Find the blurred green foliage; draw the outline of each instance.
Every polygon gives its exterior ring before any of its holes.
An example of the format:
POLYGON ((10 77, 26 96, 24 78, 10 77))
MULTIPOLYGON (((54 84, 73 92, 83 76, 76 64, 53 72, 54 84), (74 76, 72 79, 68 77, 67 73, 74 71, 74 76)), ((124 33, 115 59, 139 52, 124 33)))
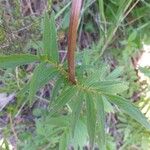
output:
MULTIPOLYGON (((105 80, 105 78, 110 79, 120 78, 129 83, 128 87, 122 85, 114 88, 108 88, 107 91, 112 92, 119 90, 125 89, 120 95, 133 101, 132 97, 136 93, 140 92, 141 88, 135 68, 131 59, 141 53, 142 43, 150 44, 150 17, 149 13, 150 5, 149 1, 143 0, 138 1, 136 0, 105 0, 93 1, 85 0, 83 6, 80 19, 78 44, 77 60, 77 75, 79 79, 83 77, 83 73, 86 77, 87 72, 91 75, 90 82, 93 78, 93 73, 96 73, 94 80, 98 77, 105 80), (100 65, 102 69, 98 69, 100 65)), ((70 117, 71 112, 75 105, 70 103, 60 111, 63 114, 69 114, 69 117, 64 116, 61 118, 57 115, 53 118, 49 119, 49 108, 40 108, 30 107, 27 103, 29 91, 28 90, 30 85, 24 86, 32 78, 34 65, 28 71, 27 66, 17 67, 16 70, 9 69, 0 71, 0 79, 3 83, 3 87, 0 87, 0 92, 17 93, 23 88, 23 89, 18 95, 19 98, 16 100, 16 104, 9 105, 1 114, 6 113, 12 113, 14 117, 19 115, 24 107, 34 112, 30 115, 34 116, 33 131, 25 124, 19 124, 16 129, 19 135, 18 148, 23 150, 52 149, 65 149, 67 143, 74 146, 77 149, 86 145, 88 137, 88 132, 86 126, 86 117, 80 118, 75 129, 75 137, 79 137, 73 139, 71 135, 70 124, 67 122, 71 122, 70 117), (24 131, 27 127, 29 131, 24 131)), ((7 16, 8 10, 4 7, 0 9, 0 38, 0 53, 10 54, 19 53, 37 53, 41 55, 43 54, 42 33, 44 29, 43 23, 41 23, 43 19, 43 14, 37 16, 35 15, 23 16, 20 7, 20 1, 13 1, 13 5, 11 4, 11 10, 12 14, 7 16)), ((106 115, 106 144, 107 150, 115 150, 119 147, 123 150, 132 149, 149 150, 149 145, 150 141, 149 136, 149 132, 138 123, 122 113, 122 111, 116 111, 119 107, 112 106, 107 98, 103 98, 104 108, 106 115), (118 115, 115 132, 122 134, 121 144, 118 144, 117 138, 118 134, 114 135, 108 122, 108 118, 112 119, 116 112, 118 115)), ((63 33, 63 41, 65 40, 69 25, 70 9, 70 2, 66 0, 59 2, 55 1, 51 8, 54 10, 58 33, 57 41, 60 42, 61 38, 59 33, 63 33)), ((55 99, 59 95, 58 91, 61 92, 64 85, 63 83, 55 78, 53 82, 58 84, 53 91, 53 98, 55 99)), ((43 83, 45 82, 44 78, 47 70, 42 69, 39 65, 34 77, 39 77, 43 83), (43 76, 38 74, 38 70, 43 71, 43 76)), ((142 110, 143 107, 149 107, 149 103, 142 98, 138 101, 143 103, 142 108, 139 104, 135 103, 142 110)), ((140 68, 141 72, 149 76, 149 68, 140 68)), ((86 110, 86 104, 82 103, 81 115, 85 114, 86 110)), ((9 126, 6 128, 8 137, 12 134, 9 126)), ((36 92, 35 90, 30 97, 33 101, 30 103, 34 104, 34 95, 36 92)), ((58 45, 60 50, 67 47, 66 43, 62 46, 58 45)), ((39 82, 38 84, 31 87, 33 89, 43 84, 39 82)), ((50 96, 46 99, 40 96, 49 104, 50 96)), ((100 134, 96 133, 96 144, 99 140, 98 135, 100 134)), ((53 1, 49 0, 49 10, 53 1)), ((59 75, 54 73, 54 77, 59 75)))

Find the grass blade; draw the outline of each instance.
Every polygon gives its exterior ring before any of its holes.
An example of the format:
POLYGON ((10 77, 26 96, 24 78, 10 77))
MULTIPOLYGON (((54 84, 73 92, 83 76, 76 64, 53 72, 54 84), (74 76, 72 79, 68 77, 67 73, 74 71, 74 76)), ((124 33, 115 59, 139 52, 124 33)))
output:
MULTIPOLYGON (((96 60, 102 56, 104 52, 107 48, 108 46, 111 42, 113 37, 121 23, 125 18, 131 11, 135 6, 133 3, 133 7, 131 6, 132 9, 129 9, 129 11, 127 11, 131 4, 132 4, 133 0, 122 0, 120 3, 120 5, 116 14, 117 14, 114 20, 115 20, 115 21, 112 26, 109 27, 107 35, 108 35, 107 39, 105 40, 105 44, 102 46, 100 54, 96 60), (125 15, 126 10, 127 12, 125 15)), ((137 0, 136 4, 137 4, 139 0, 137 0)), ((99 44, 101 41, 100 39, 100 41, 99 44)))
POLYGON ((100 15, 102 19, 102 21, 106 22, 105 14, 104 9, 104 1, 102 0, 98 0, 99 5, 99 9, 100 15))

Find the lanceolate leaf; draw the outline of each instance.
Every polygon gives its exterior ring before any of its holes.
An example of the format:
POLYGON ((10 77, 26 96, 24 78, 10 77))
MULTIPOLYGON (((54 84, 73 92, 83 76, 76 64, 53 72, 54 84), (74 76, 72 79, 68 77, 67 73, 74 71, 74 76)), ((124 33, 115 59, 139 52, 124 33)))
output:
POLYGON ((102 150, 106 150, 106 146, 105 135, 105 114, 104 110, 103 97, 101 96, 97 96, 96 99, 96 104, 98 113, 97 114, 98 122, 99 134, 98 139, 99 145, 101 149, 102 150))
POLYGON ((55 101, 55 102, 51 107, 51 115, 55 114, 55 113, 63 107, 66 103, 70 101, 73 97, 74 96, 77 94, 77 90, 76 90, 75 86, 70 86, 65 89, 64 90, 55 101))
POLYGON ((83 120, 79 119, 76 124, 74 135, 73 139, 71 136, 71 143, 69 143, 73 146, 74 150, 79 150, 77 149, 82 150, 84 146, 85 146, 87 142, 88 134, 86 124, 83 120))
POLYGON ((51 101, 54 101, 57 97, 60 90, 62 86, 63 82, 62 75, 55 83, 55 84, 52 90, 51 97, 51 101))
POLYGON ((45 13, 44 22, 44 29, 43 40, 44 50, 49 59, 53 60, 53 61, 57 62, 59 61, 58 56, 59 56, 58 52, 57 37, 55 23, 54 15, 52 13, 50 19, 48 13, 45 13))
POLYGON ((49 65, 45 63, 41 63, 35 70, 32 78, 30 82, 29 93, 29 99, 31 102, 33 98, 39 88, 40 88, 44 85, 55 76, 56 76, 57 72, 56 69, 55 69, 50 66, 46 66, 49 65))
POLYGON ((75 100, 75 104, 73 109, 72 120, 72 134, 74 137, 75 126, 76 128, 76 123, 77 123, 80 116, 80 112, 81 112, 82 105, 84 98, 84 94, 80 92, 79 94, 78 92, 78 95, 75 100))
POLYGON ((39 60, 38 56, 27 54, 20 54, 18 55, 14 55, 4 56, 0 56, 0 68, 12 68, 17 66, 21 66, 22 65, 31 63, 36 61, 40 61, 39 60))
POLYGON ((45 124, 50 124, 54 126, 61 127, 61 128, 66 127, 70 125, 70 118, 68 116, 64 116, 54 117, 49 118, 49 116, 47 116, 47 118, 45 122, 45 124))
POLYGON ((124 92, 124 91, 128 89, 128 84, 129 83, 115 80, 111 81, 113 80, 109 81, 104 81, 98 82, 94 84, 93 85, 99 90, 105 93, 113 94, 118 93, 124 92))
POLYGON ((118 67, 112 71, 106 78, 106 80, 110 80, 115 79, 121 76, 122 75, 123 75, 124 68, 122 67, 118 67))
POLYGON ((142 125, 149 130, 150 130, 150 124, 147 120, 146 118, 136 106, 129 101, 121 97, 116 95, 117 96, 113 95, 108 95, 105 97, 109 98, 109 101, 115 104, 121 109, 127 113, 127 114, 138 122, 142 125))
POLYGON ((96 114, 94 102, 93 96, 89 94, 86 95, 86 100, 87 114, 87 127, 90 140, 90 144, 92 148, 93 147, 95 138, 95 134, 96 120, 96 114))
POLYGON ((68 144, 67 146, 68 140, 67 133, 63 133, 63 134, 60 139, 59 146, 59 150, 65 150, 69 148, 67 148, 68 144))

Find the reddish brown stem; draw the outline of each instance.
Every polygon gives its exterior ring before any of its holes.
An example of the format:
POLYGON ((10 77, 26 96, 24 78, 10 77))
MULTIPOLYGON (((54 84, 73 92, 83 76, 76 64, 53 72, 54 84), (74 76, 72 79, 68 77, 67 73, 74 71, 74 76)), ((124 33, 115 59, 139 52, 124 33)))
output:
POLYGON ((77 35, 78 25, 80 12, 81 10, 82 0, 72 0, 72 6, 71 10, 70 23, 69 27, 68 42, 68 55, 67 53, 68 61, 68 71, 69 81, 74 84, 76 84, 75 75, 75 57, 76 41, 77 35))

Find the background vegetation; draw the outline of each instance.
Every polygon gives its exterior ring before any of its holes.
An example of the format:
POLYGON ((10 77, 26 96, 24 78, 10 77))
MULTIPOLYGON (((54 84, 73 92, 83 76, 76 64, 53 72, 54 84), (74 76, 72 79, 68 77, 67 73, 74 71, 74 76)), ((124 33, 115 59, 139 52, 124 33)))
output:
POLYGON ((67 0, 21 0, 0 0, 0 51, 1 55, 0 60, 0 96, 0 143, 1 149, 10 149, 12 148, 22 150, 37 150, 78 149, 90 149, 90 145, 103 150, 102 143, 106 143, 106 150, 150 150, 150 133, 145 127, 150 127, 145 119, 135 107, 131 105, 130 101, 134 103, 149 120, 150 115, 149 90, 149 81, 150 73, 148 64, 143 66, 141 57, 150 53, 143 48, 143 44, 150 44, 150 4, 149 0, 84 0, 82 6, 79 23, 76 57, 76 73, 79 84, 75 87, 69 84, 66 78, 66 73, 67 65, 66 61, 67 47, 67 37, 69 24, 71 1, 67 0), (53 43, 58 43, 58 50, 57 44, 49 45, 57 53, 53 54, 49 52, 45 54, 46 44, 46 40, 52 36, 53 43), (46 30, 47 23, 51 27, 52 31, 46 30), (100 96, 96 94, 94 90, 104 93, 100 96), (49 60, 55 61, 60 63, 59 66, 49 60), (60 61, 54 56, 59 55, 60 61), (46 58, 48 54, 52 59, 46 58), (91 93, 86 90, 93 90, 91 93), (46 36, 48 32, 52 34, 46 36), (57 31, 55 33, 55 24, 57 31), (78 91, 78 95, 74 94, 78 91), (101 98, 101 101, 96 100, 101 98), (122 101, 126 103, 119 103, 122 101))

